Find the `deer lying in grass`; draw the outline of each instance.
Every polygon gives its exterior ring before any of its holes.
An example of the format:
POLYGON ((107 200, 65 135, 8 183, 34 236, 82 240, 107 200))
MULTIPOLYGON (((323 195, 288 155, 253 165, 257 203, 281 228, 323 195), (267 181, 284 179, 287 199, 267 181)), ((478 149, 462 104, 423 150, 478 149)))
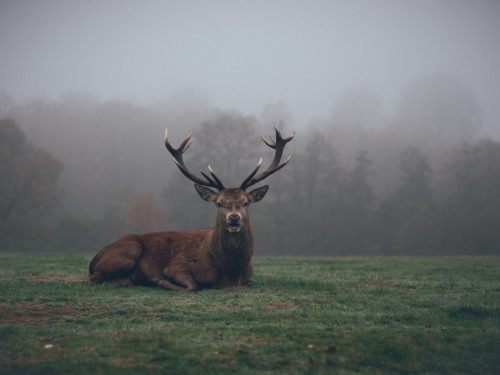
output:
POLYGON ((274 160, 264 172, 256 176, 262 162, 262 157, 257 166, 238 188, 226 188, 209 166, 210 176, 202 171, 203 179, 192 174, 184 164, 183 154, 193 142, 192 133, 184 140, 178 149, 174 149, 169 142, 165 130, 165 145, 174 158, 176 165, 187 178, 195 183, 196 190, 202 199, 214 203, 217 209, 215 227, 211 229, 202 229, 183 232, 168 231, 137 235, 129 234, 102 249, 92 260, 89 267, 89 283, 108 283, 121 286, 148 285, 179 291, 195 291, 201 288, 222 288, 250 284, 253 271, 251 260, 253 253, 254 243, 248 210, 249 204, 260 201, 265 195, 268 189, 268 185, 258 188, 247 193, 246 189, 258 183, 285 166, 292 156, 280 164, 284 148, 294 135, 284 139, 276 128, 276 141, 269 142, 261 135, 265 144, 275 150, 274 160), (217 192, 208 188, 217 188, 217 192))

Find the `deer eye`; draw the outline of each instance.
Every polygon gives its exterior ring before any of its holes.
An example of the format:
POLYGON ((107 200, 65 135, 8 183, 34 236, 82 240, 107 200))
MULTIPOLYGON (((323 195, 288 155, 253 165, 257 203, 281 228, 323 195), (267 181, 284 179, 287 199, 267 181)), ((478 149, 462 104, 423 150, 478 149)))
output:
POLYGON ((216 206, 219 208, 222 207, 222 204, 218 202, 216 202, 216 206))

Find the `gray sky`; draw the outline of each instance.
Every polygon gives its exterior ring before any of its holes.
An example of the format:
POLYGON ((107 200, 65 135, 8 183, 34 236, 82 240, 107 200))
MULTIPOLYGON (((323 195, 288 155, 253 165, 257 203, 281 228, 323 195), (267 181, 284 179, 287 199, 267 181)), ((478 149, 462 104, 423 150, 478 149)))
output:
POLYGON ((54 98, 71 91, 81 91, 93 94, 101 100, 125 99, 145 104, 152 104, 186 89, 208 95, 211 104, 224 108, 235 108, 245 113, 259 114, 266 103, 284 101, 293 115, 297 127, 313 118, 328 116, 338 95, 348 87, 364 85, 381 94, 389 112, 402 87, 413 80, 436 71, 451 71, 472 89, 483 108, 487 126, 500 128, 500 1, 496 0, 342 1, 258 1, 231 1, 81 0, 0 0, 0 89, 20 101, 41 94, 54 98))

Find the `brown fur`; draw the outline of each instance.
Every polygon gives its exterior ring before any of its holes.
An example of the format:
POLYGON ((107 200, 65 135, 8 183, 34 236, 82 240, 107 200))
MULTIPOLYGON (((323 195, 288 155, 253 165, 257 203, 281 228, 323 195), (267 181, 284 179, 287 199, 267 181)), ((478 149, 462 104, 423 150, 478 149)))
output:
POLYGON ((92 260, 89 267, 89 282, 94 283, 107 283, 126 286, 139 285, 154 285, 167 289, 182 291, 193 291, 203 288, 222 288, 250 284, 253 271, 251 259, 253 254, 254 242, 248 212, 248 204, 262 200, 267 191, 268 185, 247 193, 238 188, 225 189, 217 193, 196 183, 195 187, 201 198, 217 205, 216 223, 214 229, 202 229, 184 232, 160 232, 137 235, 128 234, 119 240, 103 248, 92 260))

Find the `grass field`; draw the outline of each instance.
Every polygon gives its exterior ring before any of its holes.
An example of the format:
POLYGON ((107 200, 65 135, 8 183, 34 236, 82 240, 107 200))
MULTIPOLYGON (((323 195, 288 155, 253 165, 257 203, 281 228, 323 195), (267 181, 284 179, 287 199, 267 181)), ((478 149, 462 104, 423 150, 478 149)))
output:
POLYGON ((360 373, 500 374, 500 257, 394 258, 255 258, 254 263, 254 286, 221 290, 206 290, 189 294, 144 287, 118 288, 110 286, 91 286, 86 283, 86 270, 91 257, 83 255, 30 255, 0 254, 0 374, 208 374, 337 374, 360 373))

